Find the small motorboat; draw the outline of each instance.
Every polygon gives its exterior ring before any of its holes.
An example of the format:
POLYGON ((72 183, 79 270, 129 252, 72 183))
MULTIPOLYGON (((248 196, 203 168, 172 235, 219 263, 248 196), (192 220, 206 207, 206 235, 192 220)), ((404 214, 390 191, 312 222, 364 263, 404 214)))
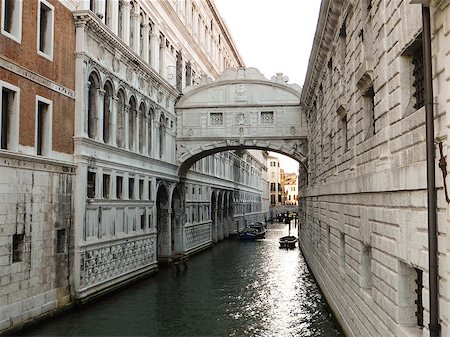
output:
POLYGON ((256 226, 254 227, 246 227, 239 235, 240 240, 247 241, 252 241, 265 238, 266 229, 262 226, 256 226))
POLYGON ((296 244, 296 243, 298 240, 295 236, 287 235, 289 236, 285 236, 279 239, 280 247, 280 248, 284 248, 291 249, 295 248, 296 244))

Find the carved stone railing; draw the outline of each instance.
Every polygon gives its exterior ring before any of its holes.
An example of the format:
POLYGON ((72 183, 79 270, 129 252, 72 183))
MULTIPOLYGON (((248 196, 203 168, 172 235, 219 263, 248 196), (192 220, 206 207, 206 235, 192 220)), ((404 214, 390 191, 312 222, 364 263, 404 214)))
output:
POLYGON ((203 246, 212 242, 212 234, 211 221, 206 223, 194 224, 187 224, 184 230, 185 236, 184 240, 185 244, 185 248, 186 252, 190 251, 195 250, 195 248, 203 246))
POLYGON ((151 265, 156 263, 155 249, 156 236, 153 234, 134 240, 130 239, 123 239, 112 242, 103 243, 94 247, 84 247, 80 253, 80 287, 85 288, 100 284, 104 282, 110 281, 118 277, 151 265))

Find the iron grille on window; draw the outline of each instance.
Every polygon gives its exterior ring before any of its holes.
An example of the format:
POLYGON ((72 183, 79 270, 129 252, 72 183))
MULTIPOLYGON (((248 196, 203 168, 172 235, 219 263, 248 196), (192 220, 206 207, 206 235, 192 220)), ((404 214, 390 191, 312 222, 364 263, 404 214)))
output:
POLYGON ((424 310, 422 297, 423 281, 423 271, 419 269, 415 268, 416 273, 417 277, 415 281, 417 286, 415 291, 417 296, 415 302, 417 310, 416 310, 415 314, 417 318, 417 325, 421 328, 425 327, 424 326, 423 317, 423 312, 424 310))
POLYGON ((177 51, 176 58, 176 88, 180 91, 182 91, 182 55, 178 52, 177 51))
POLYGON ((423 61, 423 57, 422 48, 420 47, 414 52, 412 61, 414 68, 413 73, 414 79, 413 86, 415 89, 413 96, 415 97, 416 101, 415 108, 418 109, 424 106, 424 76, 423 61))
POLYGON ((268 112, 261 112, 261 124, 273 124, 274 122, 274 112, 272 111, 268 112))
POLYGON ((210 118, 211 126, 222 126, 223 124, 223 113, 210 113, 210 118))

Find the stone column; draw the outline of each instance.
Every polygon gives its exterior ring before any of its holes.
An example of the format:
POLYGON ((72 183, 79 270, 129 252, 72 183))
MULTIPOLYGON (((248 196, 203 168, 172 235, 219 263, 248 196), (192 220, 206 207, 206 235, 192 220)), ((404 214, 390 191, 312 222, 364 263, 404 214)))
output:
MULTIPOLYGON (((148 23, 149 22, 144 22, 142 27, 143 43, 142 49, 142 54, 143 58, 146 63, 149 63, 149 37, 150 27, 148 23)), ((146 19, 145 17, 145 21, 148 21, 147 17, 146 19)))
POLYGON ((84 117, 83 124, 83 135, 88 138, 88 127, 89 121, 88 123, 89 117, 89 101, 90 97, 89 93, 91 84, 91 82, 87 80, 84 87, 84 108, 83 106, 84 114, 83 112, 84 117))
POLYGON ((85 46, 85 33, 86 21, 76 22, 76 42, 75 65, 76 73, 82 76, 75 76, 75 112, 75 136, 80 137, 86 137, 86 125, 88 88, 87 87, 88 76, 87 71, 88 67, 85 58, 84 60, 85 46))
POLYGON ((136 53, 136 54, 140 55, 140 14, 139 16, 140 11, 140 7, 138 3, 135 3, 133 12, 131 14, 131 27, 133 36, 133 40, 129 42, 131 42, 130 46, 136 53))
POLYGON ((100 14, 102 22, 106 24, 106 1, 99 1, 95 10, 95 15, 100 14))
POLYGON ((120 0, 123 1, 122 5, 123 9, 122 14, 122 39, 128 46, 130 43, 130 26, 131 6, 129 0, 120 0))
POLYGON ((110 14, 111 12, 110 20, 110 24, 109 26, 113 33, 117 35, 118 35, 119 19, 119 1, 110 1, 108 5, 109 7, 110 5, 110 14))
POLYGON ((149 125, 149 120, 148 116, 141 116, 141 118, 144 118, 144 130, 143 128, 144 135, 141 135, 144 137, 143 142, 143 149, 142 154, 146 156, 148 155, 148 139, 149 141, 148 133, 149 125))
POLYGON ((155 128, 153 116, 150 116, 149 126, 150 128, 150 134, 148 148, 148 153, 149 157, 154 158, 154 153, 155 141, 154 143, 155 135, 155 128))
POLYGON ((97 102, 97 119, 95 140, 97 141, 104 142, 103 136, 103 132, 104 110, 104 103, 105 95, 106 91, 100 88, 98 89, 97 102))
POLYGON ((123 104, 125 105, 124 112, 124 128, 123 133, 124 137, 123 138, 124 144, 124 148, 128 150, 129 150, 129 140, 128 142, 129 134, 129 126, 128 128, 129 122, 129 118, 128 114, 130 113, 130 106, 127 104, 123 104))
POLYGON ((134 110, 134 126, 135 124, 134 131, 134 151, 138 153, 140 153, 139 143, 140 131, 140 118, 141 118, 140 114, 140 110, 136 110, 135 112, 134 110))
POLYGON ((150 64, 152 68, 156 71, 159 71, 159 44, 160 46, 159 39, 159 29, 155 26, 154 25, 153 30, 150 34, 150 64))
POLYGON ((159 73, 165 80, 166 78, 166 39, 164 38, 162 38, 160 42, 159 49, 159 73))
POLYGON ((111 109, 110 122, 110 133, 109 144, 112 145, 117 146, 117 126, 118 128, 117 121, 117 116, 118 104, 119 104, 117 96, 113 96, 112 99, 111 109))

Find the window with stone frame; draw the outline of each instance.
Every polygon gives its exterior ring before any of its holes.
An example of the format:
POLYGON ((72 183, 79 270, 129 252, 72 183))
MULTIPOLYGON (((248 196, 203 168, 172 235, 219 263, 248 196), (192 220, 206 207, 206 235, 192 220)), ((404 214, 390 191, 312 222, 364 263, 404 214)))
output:
POLYGON ((52 101, 51 101, 37 95, 36 100, 36 125, 35 136, 36 134, 35 142, 36 154, 42 156, 48 156, 51 154, 52 142, 52 101))
POLYGON ((20 88, 0 80, 0 92, 1 90, 0 101, 1 110, 0 113, 0 149, 14 151, 18 151, 19 119, 20 97, 20 88))
POLYGON ((222 126, 223 124, 223 113, 210 113, 210 125, 213 126, 222 126))
POLYGON ((26 236, 23 233, 19 234, 13 234, 12 241, 12 263, 21 262, 24 260, 24 252, 25 248, 24 237, 26 236))
POLYGON ((368 246, 369 245, 362 244, 361 250, 360 273, 360 284, 362 288, 364 288, 368 289, 372 287, 372 272, 371 268, 372 262, 372 247, 368 246))
POLYGON ((1 33, 6 36, 14 40, 19 43, 21 43, 22 27, 22 10, 23 0, 2 0, 1 3, 2 12, 1 15, 1 33))
POLYGON ((37 40, 38 54, 52 61, 53 60, 54 32, 54 7, 48 2, 44 0, 39 0, 38 15, 38 26, 37 33, 38 31, 37 40))
POLYGON ((422 45, 420 42, 415 49, 412 56, 413 72, 414 81, 413 82, 414 91, 413 94, 415 101, 414 108, 419 109, 425 105, 424 90, 424 79, 423 56, 423 52, 422 45))
POLYGON ((273 124, 274 122, 274 112, 272 111, 262 111, 260 116, 260 120, 261 124, 265 124, 265 125, 269 124, 273 124))
POLYGON ((122 199, 123 197, 123 177, 121 176, 116 176, 116 199, 122 199))
POLYGON ((347 118, 347 114, 346 110, 341 107, 341 108, 338 109, 338 123, 340 131, 341 137, 341 145, 343 153, 345 153, 348 149, 348 131, 347 118))
POLYGON ((374 112, 375 104, 375 100, 374 102, 375 94, 373 85, 370 85, 367 90, 363 93, 362 97, 363 101, 364 123, 364 127, 365 135, 364 140, 368 139, 374 135, 376 131, 375 126, 375 110, 374 112))
POLYGON ((135 197, 134 191, 135 191, 134 185, 135 183, 135 179, 130 177, 128 181, 128 198, 130 199, 134 199, 135 197))
POLYGON ((63 254, 67 252, 67 250, 66 229, 57 229, 56 232, 56 253, 59 254, 63 254))
POLYGON ((109 178, 112 177, 108 174, 103 174, 102 182, 103 194, 102 192, 104 200, 105 199, 109 199, 110 197, 110 183, 111 179, 109 178))
POLYGON ((87 198, 91 199, 95 198, 96 188, 96 173, 91 171, 88 171, 87 176, 87 198))

